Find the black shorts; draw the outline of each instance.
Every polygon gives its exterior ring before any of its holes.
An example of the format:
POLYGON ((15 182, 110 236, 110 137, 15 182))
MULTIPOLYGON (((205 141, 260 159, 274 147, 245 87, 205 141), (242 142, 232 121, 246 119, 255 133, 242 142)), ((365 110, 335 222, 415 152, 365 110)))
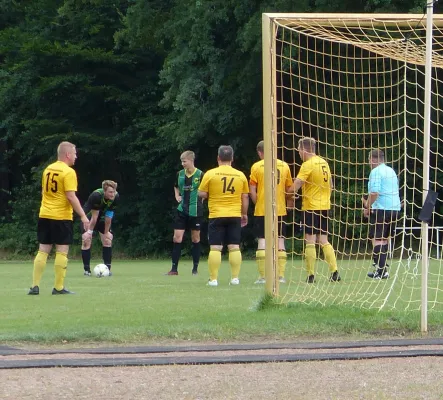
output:
POLYGON ((38 221, 37 234, 38 242, 41 244, 72 245, 73 241, 73 220, 55 220, 44 218, 39 218, 38 221))
MULTIPOLYGON (((256 237, 260 239, 265 238, 265 217, 263 216, 257 216, 255 217, 254 218, 254 223, 255 233, 256 237)), ((281 237, 285 237, 286 235, 286 224, 284 220, 284 216, 279 216, 278 219, 278 236, 281 237)))
POLYGON ((202 219, 202 217, 196 217, 190 216, 178 210, 177 211, 174 223, 174 230, 188 230, 200 231, 202 219))
MULTIPOLYGON (((105 224, 104 220, 99 220, 94 227, 93 231, 95 232, 99 232, 103 234, 104 234, 105 224)), ((85 232, 82 221, 80 224, 80 229, 82 234, 85 233, 85 232)), ((112 229, 110 229, 109 232, 112 233, 112 229)))
POLYGON ((378 240, 387 239, 395 235, 395 230, 399 217, 400 211, 382 210, 373 210, 370 215, 370 222, 369 237, 372 239, 380 239, 378 240))
POLYGON ((302 212, 302 218, 301 222, 303 226, 305 235, 306 234, 312 235, 315 234, 328 235, 328 218, 329 210, 316 210, 314 211, 308 210, 302 212))
POLYGON ((215 218, 209 219, 208 230, 208 239, 209 245, 239 245, 241 240, 241 217, 221 217, 219 218, 215 218))

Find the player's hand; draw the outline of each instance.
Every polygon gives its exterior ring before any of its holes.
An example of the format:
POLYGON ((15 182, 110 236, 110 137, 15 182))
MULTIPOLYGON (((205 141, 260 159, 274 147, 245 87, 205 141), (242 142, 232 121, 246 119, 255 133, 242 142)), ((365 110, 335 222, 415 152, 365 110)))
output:
POLYGON ((108 232, 104 234, 104 238, 112 241, 113 239, 113 234, 110 232, 108 232))
POLYGON ((81 218, 81 222, 82 220, 84 230, 87 231, 89 230, 89 226, 90 222, 86 215, 85 216, 81 218))
POLYGON ((291 199, 287 199, 286 203, 286 207, 289 209, 293 209, 295 204, 294 200, 292 197, 291 199))
POLYGON ((248 223, 248 216, 246 215, 242 215, 241 218, 241 227, 245 227, 248 223))
POLYGON ((181 203, 182 199, 182 196, 176 196, 176 201, 179 203, 181 203))
POLYGON ((88 231, 87 231, 83 233, 82 236, 82 240, 85 241, 89 241, 92 237, 92 233, 91 233, 88 231))
POLYGON ((369 218, 370 212, 370 210, 366 208, 364 208, 363 215, 364 213, 364 217, 369 218))

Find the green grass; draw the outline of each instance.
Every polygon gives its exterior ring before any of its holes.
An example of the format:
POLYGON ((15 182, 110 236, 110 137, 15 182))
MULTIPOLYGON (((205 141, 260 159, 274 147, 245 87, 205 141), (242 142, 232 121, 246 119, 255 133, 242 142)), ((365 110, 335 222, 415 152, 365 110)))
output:
MULTIPOLYGON (((202 262, 199 276, 191 276, 191 262, 184 260, 180 263, 179 276, 164 276, 170 265, 169 261, 117 261, 113 263, 114 277, 107 278, 84 277, 80 262, 70 262, 66 282, 67 288, 77 293, 71 296, 51 296, 54 276, 51 258, 41 282, 39 296, 26 296, 32 277, 32 263, 0 263, 0 342, 5 343, 18 343, 28 342, 46 344, 57 344, 67 341, 71 343, 98 343, 109 342, 133 344, 166 341, 248 341, 271 340, 318 340, 336 338, 359 338, 411 336, 418 336, 420 332, 420 317, 418 312, 381 311, 338 305, 320 306, 292 302, 289 306, 278 305, 264 297, 263 286, 254 285, 256 267, 253 261, 244 261, 242 268, 239 286, 229 286, 229 265, 224 259, 220 273, 218 287, 206 287, 207 276, 206 263, 202 262)), ((430 334, 434 336, 442 336, 442 313, 431 312, 428 319, 430 334)), ((338 284, 332 284, 331 290, 338 290, 338 285, 345 287, 357 283, 344 281, 338 284)), ((300 284, 300 290, 305 290, 306 284, 300 284)), ((282 292, 287 289, 282 284, 282 292)))

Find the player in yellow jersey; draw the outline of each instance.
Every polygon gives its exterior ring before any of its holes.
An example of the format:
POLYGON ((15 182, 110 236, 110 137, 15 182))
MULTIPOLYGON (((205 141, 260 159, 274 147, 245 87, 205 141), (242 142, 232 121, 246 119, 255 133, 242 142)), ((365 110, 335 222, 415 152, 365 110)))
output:
POLYGON ((302 187, 302 222, 304 226, 305 245, 305 258, 308 274, 307 283, 314 283, 315 262, 317 257, 316 252, 316 243, 320 244, 330 271, 330 281, 341 281, 337 268, 337 263, 335 253, 332 246, 328 241, 328 212, 331 207, 330 198, 333 187, 333 183, 329 166, 326 160, 316 155, 316 141, 312 138, 301 138, 298 144, 298 151, 303 163, 291 189, 288 191, 295 193, 302 187))
POLYGON ((55 271, 55 282, 52 295, 65 294, 73 294, 69 290, 65 289, 64 284, 68 260, 67 255, 73 240, 73 210, 80 216, 85 230, 89 229, 89 221, 76 195, 77 187, 77 179, 76 172, 71 168, 77 157, 75 144, 67 142, 61 142, 57 150, 58 160, 47 167, 44 171, 42 177, 42 197, 37 230, 39 249, 34 261, 33 276, 33 283, 28 295, 38 295, 40 282, 46 265, 48 256, 54 243, 56 247, 56 253, 54 265, 55 271))
POLYGON ((210 250, 208 260, 210 277, 208 285, 213 286, 218 286, 218 273, 221 263, 221 252, 225 243, 229 249, 229 261, 231 268, 231 285, 238 285, 242 258, 240 250, 241 227, 247 225, 248 219, 247 214, 249 202, 249 191, 247 177, 240 171, 231 166, 234 152, 232 146, 219 146, 217 159, 219 167, 210 170, 206 172, 199 187, 199 196, 204 199, 208 199, 209 216, 208 235, 210 250))
MULTIPOLYGON (((260 161, 254 163, 251 169, 249 184, 251 201, 255 204, 255 209, 254 213, 255 219, 255 227, 258 243, 256 254, 256 259, 258 268, 259 276, 255 283, 258 284, 265 284, 265 230, 264 226, 265 204, 264 167, 264 141, 260 141, 256 148, 260 161)), ((293 185, 291 172, 287 163, 277 159, 276 161, 277 173, 277 186, 276 190, 277 200, 278 230, 279 238, 278 242, 279 250, 278 254, 279 276, 279 282, 285 283, 284 275, 285 271, 287 258, 284 239, 286 228, 284 221, 284 216, 286 216, 286 191, 293 185)))

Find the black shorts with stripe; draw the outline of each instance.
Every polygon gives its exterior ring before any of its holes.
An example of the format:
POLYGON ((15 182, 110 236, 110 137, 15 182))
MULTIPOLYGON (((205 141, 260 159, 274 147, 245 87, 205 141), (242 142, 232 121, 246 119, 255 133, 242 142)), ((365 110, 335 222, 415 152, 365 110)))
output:
MULTIPOLYGON (((265 238, 265 217, 263 216, 258 216, 254 217, 254 228, 256 237, 260 239, 265 238)), ((285 237, 286 235, 286 224, 284 218, 284 216, 279 216, 278 219, 278 236, 281 237, 285 237)))
POLYGON ((44 218, 39 218, 38 222, 37 231, 37 238, 39 243, 42 244, 70 245, 73 243, 73 220, 56 220, 44 218))
POLYGON ((208 239, 209 245, 231 245, 229 244, 239 245, 241 240, 241 217, 221 217, 209 219, 208 230, 208 239))
POLYGON ((174 222, 174 230, 184 230, 190 231, 188 230, 200 231, 202 219, 202 217, 196 216, 190 216, 181 211, 177 210, 176 215, 174 222))
POLYGON ((317 234, 326 235, 328 234, 328 220, 329 210, 307 210, 302 212, 302 225, 304 229, 304 233, 311 235, 317 234))
POLYGON ((399 211, 385 210, 372 210, 370 216, 370 222, 369 237, 375 239, 387 239, 395 235, 395 231, 399 217, 400 213, 399 211))
MULTIPOLYGON (((105 221, 102 219, 101 219, 97 221, 95 226, 94 227, 93 231, 96 232, 100 232, 100 233, 104 234, 105 228, 105 221)), ((81 234, 85 233, 84 227, 82 221, 80 224, 80 228, 81 234)), ((109 232, 113 234, 112 229, 109 229, 109 232)))

